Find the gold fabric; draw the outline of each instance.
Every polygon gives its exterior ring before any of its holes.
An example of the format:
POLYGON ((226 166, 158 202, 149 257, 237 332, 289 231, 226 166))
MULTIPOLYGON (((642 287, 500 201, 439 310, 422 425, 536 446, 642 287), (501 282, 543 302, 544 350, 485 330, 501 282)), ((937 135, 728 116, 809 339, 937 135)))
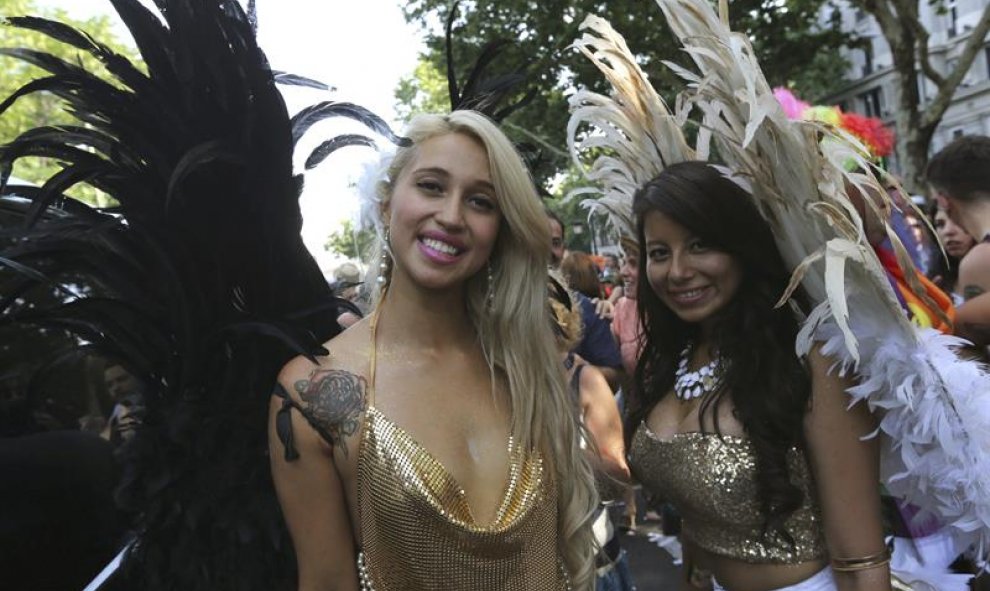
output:
POLYGON ((784 524, 796 544, 792 547, 779 535, 762 535, 764 517, 759 507, 755 477, 755 455, 750 441, 746 438, 695 432, 677 434, 669 440, 659 439, 644 423, 639 426, 633 438, 629 454, 629 466, 640 483, 660 499, 673 504, 682 514, 682 534, 700 547, 712 553, 751 563, 797 563, 826 557, 827 553, 820 513, 809 468, 802 453, 795 449, 787 456, 792 482, 804 492, 803 504, 784 524))
POLYGON ((475 521, 462 488, 429 452, 372 406, 366 411, 358 465, 358 502, 364 554, 358 564, 363 588, 381 591, 459 590, 556 591, 568 588, 557 550, 557 502, 554 484, 539 453, 527 453, 509 441, 510 476, 497 516, 491 524, 480 525, 475 521))

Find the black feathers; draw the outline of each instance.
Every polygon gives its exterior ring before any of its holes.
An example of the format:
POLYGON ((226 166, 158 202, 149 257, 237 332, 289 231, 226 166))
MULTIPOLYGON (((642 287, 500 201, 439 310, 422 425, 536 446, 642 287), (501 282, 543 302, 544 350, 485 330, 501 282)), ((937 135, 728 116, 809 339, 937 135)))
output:
MULTIPOLYGON (((0 295, 0 323, 31 323, 69 330, 89 347, 122 362, 145 386, 147 414, 136 438, 124 447, 125 475, 119 498, 135 517, 136 544, 125 562, 126 583, 138 589, 273 589, 293 587, 294 561, 268 474, 266 419, 269 395, 280 367, 293 356, 321 354, 320 344, 340 330, 335 319, 348 305, 336 299, 300 238, 299 179, 292 171, 292 147, 314 122, 333 115, 357 119, 392 141, 400 141, 381 119, 349 103, 323 103, 290 119, 275 81, 321 87, 316 81, 272 71, 255 41, 253 21, 235 1, 156 0, 161 19, 136 0, 111 0, 138 46, 145 67, 134 65, 84 33, 53 21, 29 17, 9 18, 9 25, 37 31, 98 57, 113 78, 105 80, 75 65, 39 52, 7 47, 2 53, 33 63, 49 73, 0 102, 0 113, 24 94, 44 91, 56 95, 77 121, 74 125, 31 129, 0 149, 0 170, 4 184, 16 159, 42 155, 62 162, 61 170, 31 193, 27 223, 0 258, 8 292, 0 295), (55 209, 66 189, 86 182, 108 193, 119 204, 104 211, 75 206, 64 215, 55 209), (65 285, 60 304, 43 309, 20 308, 18 294, 65 285), (91 279, 81 294, 68 289, 80 275, 91 279)), ((362 136, 343 136, 320 145, 306 166, 316 165, 338 146, 372 143, 362 136)))
POLYGON ((453 49, 453 25, 459 4, 459 0, 452 5, 446 22, 445 37, 448 87, 452 111, 461 109, 481 112, 497 123, 501 121, 510 114, 530 103, 536 95, 536 88, 531 89, 524 97, 513 103, 508 100, 519 93, 519 87, 529 81, 525 66, 509 73, 490 76, 488 70, 496 61, 503 49, 509 42, 505 40, 495 40, 486 44, 470 69, 462 87, 458 82, 453 49))

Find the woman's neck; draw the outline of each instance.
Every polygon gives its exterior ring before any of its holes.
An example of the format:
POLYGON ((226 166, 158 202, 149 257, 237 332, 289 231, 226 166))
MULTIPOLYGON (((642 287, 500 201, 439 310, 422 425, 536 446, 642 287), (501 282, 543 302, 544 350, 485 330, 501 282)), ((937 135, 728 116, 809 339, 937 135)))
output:
POLYGON ((703 330, 692 343, 691 359, 689 361, 689 365, 701 367, 712 361, 718 355, 714 349, 712 341, 703 330))
POLYGON ((476 332, 468 316, 463 287, 447 290, 425 290, 400 277, 395 277, 379 305, 380 309, 376 313, 380 315, 379 332, 391 345, 400 347, 411 346, 421 350, 428 349, 437 350, 454 347, 463 347, 475 339, 476 332))

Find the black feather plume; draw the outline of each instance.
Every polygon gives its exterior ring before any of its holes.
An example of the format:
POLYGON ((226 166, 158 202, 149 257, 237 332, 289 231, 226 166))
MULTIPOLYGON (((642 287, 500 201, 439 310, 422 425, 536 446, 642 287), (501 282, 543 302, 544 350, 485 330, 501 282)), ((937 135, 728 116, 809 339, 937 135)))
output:
POLYGON ((453 27, 460 1, 454 2, 446 20, 445 35, 448 87, 451 106, 451 110, 473 110, 483 113, 498 124, 510 114, 528 104, 536 96, 536 89, 531 89, 522 99, 511 103, 511 98, 519 93, 521 87, 530 80, 526 65, 504 74, 492 75, 488 71, 502 54, 509 41, 500 39, 489 42, 484 46, 468 73, 466 81, 462 85, 458 82, 453 47, 453 27))
MULTIPOLYGON (((19 188, 28 199, 24 228, 2 230, 6 249, 0 256, 4 293, 0 293, 0 324, 30 324, 75 333, 80 352, 94 350, 119 360, 145 385, 147 413, 137 436, 122 450, 126 466, 119 498, 135 517, 136 543, 125 562, 126 586, 143 589, 293 589, 294 560, 268 473, 266 419, 269 394, 279 368, 293 355, 320 355, 322 342, 336 334, 338 313, 354 308, 336 298, 301 240, 300 179, 292 170, 293 146, 313 124, 330 116, 355 119, 390 141, 401 141, 380 118, 355 104, 326 102, 290 118, 275 82, 325 87, 303 77, 273 73, 254 36, 255 21, 235 2, 216 0, 155 0, 160 17, 136 0, 111 0, 144 59, 143 69, 86 34, 58 22, 32 17, 10 17, 8 25, 38 32, 98 58, 112 78, 106 79, 43 52, 7 47, 0 52, 40 67, 45 73, 0 101, 0 115, 21 97, 41 91, 55 95, 76 120, 72 125, 30 128, 0 149, 0 185, 5 185, 15 160, 27 157, 51 157, 63 166, 39 188, 19 188), (109 193, 119 205, 101 210, 65 204, 64 191, 83 182, 109 193), (23 296, 34 290, 55 290, 61 303, 45 308, 25 307, 23 296)), ((309 158, 313 167, 342 145, 374 145, 365 136, 349 135, 327 141, 309 158)))

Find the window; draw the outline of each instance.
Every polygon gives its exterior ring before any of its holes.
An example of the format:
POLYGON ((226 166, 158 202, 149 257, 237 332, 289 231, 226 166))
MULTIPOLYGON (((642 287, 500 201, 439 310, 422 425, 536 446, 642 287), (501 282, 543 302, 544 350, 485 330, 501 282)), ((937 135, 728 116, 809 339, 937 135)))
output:
POLYGON ((866 116, 875 117, 883 117, 883 111, 882 106, 883 104, 881 88, 877 87, 870 90, 860 95, 859 98, 863 106, 863 111, 866 116))
POLYGON ((984 58, 986 63, 987 73, 988 78, 990 78, 990 46, 986 46, 984 50, 984 58))
POLYGON ((872 40, 868 39, 867 44, 863 49, 864 62, 863 69, 863 75, 865 76, 871 74, 874 69, 872 40))
POLYGON ((949 24, 947 33, 949 38, 955 37, 958 33, 958 12, 956 2, 956 0, 950 0, 948 13, 949 19, 949 24))

